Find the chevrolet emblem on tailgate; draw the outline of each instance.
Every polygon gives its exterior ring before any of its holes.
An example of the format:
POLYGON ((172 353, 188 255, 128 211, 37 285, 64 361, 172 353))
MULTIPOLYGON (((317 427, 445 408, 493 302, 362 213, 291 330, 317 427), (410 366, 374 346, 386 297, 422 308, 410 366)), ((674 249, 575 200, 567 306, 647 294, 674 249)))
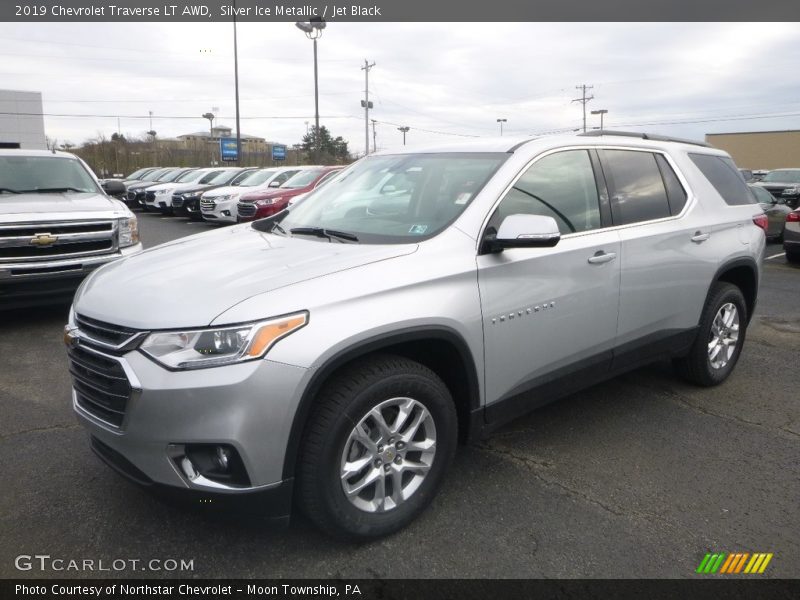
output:
POLYGON ((58 236, 53 236, 48 233, 41 233, 35 235, 30 241, 31 244, 38 246, 48 246, 54 244, 58 240, 58 236))

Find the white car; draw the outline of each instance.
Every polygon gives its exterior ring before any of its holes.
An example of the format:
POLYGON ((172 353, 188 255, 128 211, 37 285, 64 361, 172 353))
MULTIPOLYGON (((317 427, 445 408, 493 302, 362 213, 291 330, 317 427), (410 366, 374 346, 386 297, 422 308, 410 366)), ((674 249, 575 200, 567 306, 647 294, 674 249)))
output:
POLYGON ((192 184, 206 183, 204 179, 208 178, 210 180, 220 172, 220 168, 203 168, 187 172, 173 182, 154 185, 146 190, 145 201, 147 208, 155 210, 159 210, 165 213, 170 213, 172 209, 172 194, 177 189, 192 184))
POLYGON ((242 194, 265 188, 277 188, 304 167, 297 166, 260 169, 234 186, 221 187, 205 193, 201 197, 200 206, 203 219, 212 222, 224 222, 235 223, 237 219, 237 204, 242 194))

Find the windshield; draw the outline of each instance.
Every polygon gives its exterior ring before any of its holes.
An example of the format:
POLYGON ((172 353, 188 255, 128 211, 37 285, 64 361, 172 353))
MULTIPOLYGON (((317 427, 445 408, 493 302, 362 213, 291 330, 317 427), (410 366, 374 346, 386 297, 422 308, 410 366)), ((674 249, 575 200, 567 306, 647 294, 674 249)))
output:
POLYGON ((174 181, 177 183, 181 183, 194 182, 201 178, 204 172, 197 170, 193 170, 187 172, 183 174, 174 181))
POLYGON ((90 174, 78 160, 54 156, 0 156, 0 194, 7 194, 25 192, 79 192, 98 193, 99 189, 90 174))
POLYGON ((231 179, 229 185, 234 186, 238 186, 253 173, 252 169, 247 171, 239 172, 236 176, 231 179))
POLYGON ((312 169, 308 170, 304 170, 298 173, 285 182, 280 188, 288 188, 293 189, 305 187, 312 183, 315 180, 323 173, 323 169, 312 169))
POLYGON ((748 186, 758 202, 761 203, 774 203, 774 198, 770 192, 763 188, 758 186, 748 186))
POLYGON ((226 184, 237 175, 241 172, 237 170, 225 170, 222 171, 210 181, 208 183, 216 185, 226 184))
POLYGON ((204 176, 200 179, 198 183, 202 184, 206 184, 210 183, 222 173, 222 171, 216 170, 218 171, 213 171, 204 174, 204 176))
POLYGON ((142 176, 146 173, 153 169, 150 168, 142 168, 130 174, 127 178, 128 179, 137 179, 142 176))
POLYGON ((166 183, 175 181, 180 175, 184 173, 184 169, 176 169, 167 172, 160 177, 157 181, 166 183))
POLYGON ((762 180, 764 182, 799 183, 800 183, 800 170, 775 170, 766 174, 762 180))
POLYGON ((291 233, 293 229, 322 229, 352 234, 365 243, 393 243, 416 242, 436 235, 459 216, 494 173, 509 155, 505 153, 441 153, 369 157, 356 163, 321 189, 314 192, 314 202, 302 202, 283 213, 277 219, 283 231, 291 233))
POLYGON ((266 169, 248 173, 250 174, 238 183, 241 187, 251 187, 263 184, 271 179, 277 173, 277 169, 266 169))

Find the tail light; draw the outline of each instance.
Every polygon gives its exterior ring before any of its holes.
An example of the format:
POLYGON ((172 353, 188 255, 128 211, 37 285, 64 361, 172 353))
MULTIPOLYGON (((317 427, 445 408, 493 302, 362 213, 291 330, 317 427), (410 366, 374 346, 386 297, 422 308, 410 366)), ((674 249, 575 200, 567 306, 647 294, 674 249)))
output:
POLYGON ((753 217, 753 223, 759 227, 766 233, 768 229, 768 224, 769 222, 767 217, 764 213, 759 215, 753 217))
POLYGON ((796 210, 795 211, 788 213, 786 217, 786 222, 800 222, 800 211, 796 210))

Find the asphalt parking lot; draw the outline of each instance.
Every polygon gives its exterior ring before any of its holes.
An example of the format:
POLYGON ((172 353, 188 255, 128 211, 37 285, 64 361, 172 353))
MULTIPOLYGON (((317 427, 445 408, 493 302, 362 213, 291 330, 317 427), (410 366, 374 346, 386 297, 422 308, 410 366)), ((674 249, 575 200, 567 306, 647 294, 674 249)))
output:
MULTIPOLYGON (((775 553, 765 577, 800 577, 800 408, 800 271, 778 256, 767 260, 758 305, 738 367, 725 385, 711 389, 696 388, 676 380, 666 363, 647 367, 562 400, 514 422, 484 442, 461 449, 442 490, 429 509, 407 529, 387 539, 364 545, 343 544, 326 538, 299 516, 286 531, 275 531, 245 520, 215 518, 163 503, 118 477, 91 454, 86 436, 71 413, 69 377, 61 337, 67 306, 0 313, 0 458, 3 476, 0 498, 0 577, 90 577, 92 572, 18 571, 14 565, 17 555, 43 554, 66 559, 192 559, 193 572, 118 572, 122 576, 265 577, 609 577, 691 577, 706 551, 775 553)), ((206 224, 145 214, 140 217, 141 234, 146 247, 213 227, 206 224)), ((770 245, 767 256, 781 253, 780 246, 770 245)))

